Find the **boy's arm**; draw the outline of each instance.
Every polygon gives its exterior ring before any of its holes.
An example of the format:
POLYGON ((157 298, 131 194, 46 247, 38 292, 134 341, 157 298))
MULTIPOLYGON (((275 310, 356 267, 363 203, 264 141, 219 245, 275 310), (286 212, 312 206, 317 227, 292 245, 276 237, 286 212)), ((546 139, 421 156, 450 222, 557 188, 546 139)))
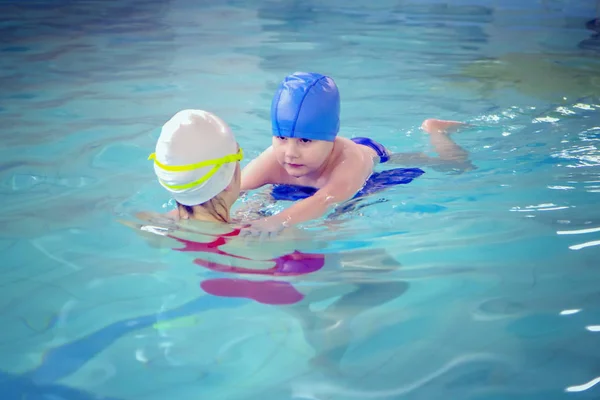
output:
POLYGON ((274 172, 278 170, 279 166, 272 150, 271 146, 256 158, 251 161, 242 171, 241 176, 241 192, 256 189, 270 183, 277 183, 273 182, 274 172))
POLYGON ((294 225, 321 217, 332 207, 351 198, 362 188, 372 171, 372 161, 367 162, 356 161, 352 162, 346 161, 339 164, 332 173, 326 185, 320 189, 312 196, 297 202, 285 210, 275 215, 253 223, 251 230, 263 232, 276 232, 285 227, 294 225))

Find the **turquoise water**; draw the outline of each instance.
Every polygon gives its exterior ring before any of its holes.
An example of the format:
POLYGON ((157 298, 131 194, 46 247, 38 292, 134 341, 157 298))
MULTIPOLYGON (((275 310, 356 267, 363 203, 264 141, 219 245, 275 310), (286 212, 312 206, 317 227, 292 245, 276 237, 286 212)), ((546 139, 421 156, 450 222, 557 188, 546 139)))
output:
MULTIPOLYGON (((592 1, 350 1, 110 1, 0 2, 0 117, 3 122, 0 169, 0 245, 4 261, 0 270, 0 387, 1 399, 337 399, 594 399, 600 397, 600 301, 599 278, 600 212, 597 205, 600 188, 600 85, 597 41, 584 25, 597 12, 592 1), (469 121, 477 126, 453 138, 470 153, 477 170, 457 175, 426 169, 424 176, 365 200, 366 208, 303 227, 310 240, 276 243, 276 250, 318 247, 327 262, 317 272, 292 278, 251 277, 263 290, 257 296, 282 292, 300 294, 302 300, 276 306, 241 296, 224 297, 208 294, 200 285, 221 278, 249 279, 244 275, 213 272, 193 263, 197 255, 155 247, 118 220, 131 220, 138 211, 168 211, 173 205, 155 180, 148 158, 163 123, 181 108, 203 108, 215 112, 230 123, 249 160, 270 144, 269 104, 278 80, 297 69, 333 75, 342 95, 342 133, 346 136, 371 136, 393 151, 431 151, 427 136, 418 129, 424 118, 435 117, 469 121)), ((244 249, 256 268, 266 268, 274 250, 265 245, 244 249)), ((254 192, 240 204, 246 206, 261 196, 254 192)))

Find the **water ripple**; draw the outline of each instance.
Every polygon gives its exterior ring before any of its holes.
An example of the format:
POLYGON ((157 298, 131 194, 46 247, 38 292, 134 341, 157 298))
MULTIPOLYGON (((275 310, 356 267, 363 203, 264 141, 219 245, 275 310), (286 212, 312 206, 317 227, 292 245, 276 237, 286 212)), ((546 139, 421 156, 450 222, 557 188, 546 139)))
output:
MULTIPOLYGON (((584 32, 584 21, 595 12, 588 2, 500 2, 467 0, 444 4, 433 1, 325 2, 241 1, 134 0, 130 1, 0 2, 0 116, 4 122, 0 168, 0 234, 2 238, 0 368, 11 372, 1 383, 25 396, 77 386, 91 392, 78 398, 110 394, 119 398, 212 397, 245 398, 436 398, 560 397, 597 391, 598 263, 600 220, 596 196, 600 189, 598 63, 584 32), (288 284, 301 294, 301 302, 271 307, 254 301, 250 293, 228 292, 223 298, 204 292, 202 284, 210 279, 265 282, 242 272, 228 275, 202 268, 192 261, 199 255, 180 254, 145 230, 131 230, 139 210, 165 211, 175 206, 155 180, 147 159, 163 122, 179 108, 207 108, 228 120, 250 160, 269 144, 269 103, 279 80, 291 71, 311 69, 333 75, 342 93, 342 135, 371 136, 393 151, 432 151, 428 136, 418 128, 424 118, 464 119, 475 126, 452 137, 469 152, 476 169, 459 175, 429 169, 418 179, 364 199, 349 212, 304 225, 298 236, 258 245, 231 241, 227 245, 263 265, 266 254, 299 248, 326 256, 328 264, 316 273, 291 278, 273 277, 276 284, 288 284)), ((275 204, 263 212, 277 212, 288 204, 275 204)))

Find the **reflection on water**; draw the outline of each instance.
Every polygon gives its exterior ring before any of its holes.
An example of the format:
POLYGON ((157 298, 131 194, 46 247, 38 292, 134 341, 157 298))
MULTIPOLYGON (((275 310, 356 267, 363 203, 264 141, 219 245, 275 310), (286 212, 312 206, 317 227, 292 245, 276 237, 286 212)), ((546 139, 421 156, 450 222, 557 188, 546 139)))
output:
MULTIPOLYGON (((7 398, 120 399, 330 399, 561 399, 598 397, 598 356, 600 216, 596 197, 600 187, 598 70, 594 47, 596 33, 584 27, 596 11, 590 2, 555 1, 508 3, 462 0, 447 5, 436 1, 326 2, 305 1, 213 2, 139 0, 125 4, 105 1, 1 3, 0 112, 4 125, 0 167, 0 249, 4 255, 0 276, 0 392, 7 398), (164 243, 163 230, 134 231, 121 223, 142 209, 164 213, 173 206, 156 183, 146 160, 165 116, 190 106, 210 109, 230 121, 250 160, 269 144, 269 101, 278 79, 303 68, 332 74, 342 90, 343 135, 372 136, 394 151, 427 151, 428 139, 417 127, 425 117, 468 120, 476 126, 456 139, 471 152, 477 171, 451 176, 428 169, 417 180, 374 194, 352 209, 342 207, 335 219, 315 222, 296 236, 268 244, 218 239, 214 232, 195 233, 164 243)), ((266 193, 249 194, 244 205, 263 204, 266 193)), ((273 212, 288 204, 269 205, 273 212)))
POLYGON ((509 53, 497 58, 479 60, 465 65, 457 78, 469 78, 462 84, 470 84, 484 95, 489 95, 493 92, 508 88, 519 91, 531 96, 554 102, 559 102, 564 98, 573 100, 588 96, 597 95, 600 89, 600 83, 597 72, 600 65, 595 57, 586 57, 569 54, 542 54, 509 53))
MULTIPOLYGON (((282 256, 276 259, 276 269, 266 269, 261 265, 264 261, 238 255, 246 247, 225 242, 226 234, 204 242, 192 241, 188 232, 185 240, 177 239, 178 234, 170 232, 169 237, 159 236, 167 239, 166 244, 176 244, 188 258, 187 271, 201 267, 217 270, 221 280, 220 291, 203 296, 199 292, 208 287, 205 283, 217 280, 209 277, 201 282, 191 300, 179 305, 171 299, 161 305, 158 312, 142 316, 135 312, 134 317, 118 320, 107 326, 86 328, 87 334, 82 337, 74 327, 82 317, 93 315, 93 308, 86 304, 94 297, 93 293, 112 276, 101 269, 103 275, 92 273, 93 267, 82 259, 71 259, 87 266, 85 281, 89 282, 85 293, 71 292, 77 284, 72 285, 69 278, 82 278, 77 271, 61 279, 61 287, 72 288, 65 292, 71 298, 39 333, 27 340, 36 343, 52 330, 70 336, 75 333, 79 338, 66 341, 60 339, 46 351, 38 366, 23 375, 37 382, 51 383, 74 374, 77 381, 92 359, 99 356, 118 340, 139 331, 140 338, 148 338, 149 329, 156 329, 161 341, 171 345, 155 347, 154 340, 143 340, 146 344, 136 350, 136 360, 155 368, 165 362, 165 366, 191 366, 198 361, 181 351, 181 343, 190 339, 190 330, 200 325, 201 331, 215 328, 209 317, 201 317, 207 312, 220 308, 248 306, 247 299, 263 304, 283 305, 281 310, 298 323, 314 355, 306 362, 327 374, 334 374, 352 341, 356 339, 351 331, 352 322, 363 312, 398 298, 409 288, 406 282, 396 281, 389 274, 401 265, 383 251, 376 249, 327 255, 294 253, 294 257, 282 256), (293 286, 280 279, 287 277, 299 282, 295 289, 302 296, 291 301, 281 301, 283 293, 275 291, 249 294, 247 287, 240 287, 239 280, 245 279, 249 282, 293 286), (336 272, 336 279, 319 281, 318 277, 299 280, 293 277, 316 273, 322 268, 336 272), (240 262, 245 265, 229 271, 224 263, 240 262), (316 269, 311 266, 318 258, 327 262, 316 269), (329 304, 320 310, 312 309, 314 305, 329 304), (231 254, 220 250, 221 245, 230 250, 231 254), (213 256, 221 260, 217 268, 213 256), (219 296, 230 300, 217 301, 219 296), (314 281, 318 286, 311 286, 309 281, 314 281)), ((234 347, 219 347, 216 362, 231 357, 230 352, 238 349, 244 338, 236 338, 234 347)), ((251 331, 254 317, 247 311, 238 315, 239 322, 251 331)), ((293 243, 279 243, 271 252, 282 252, 282 245, 297 249, 293 243)), ((135 273, 123 269, 124 276, 116 281, 127 282, 135 273)), ((135 275, 142 273, 155 275, 158 270, 136 270, 135 275)), ((159 300, 166 295, 156 287, 153 294, 159 300)), ((113 372, 101 381, 118 379, 113 372)), ((152 229, 139 232, 147 238, 152 229)), ((196 238, 211 237, 203 234, 193 234, 196 238)), ((11 380, 8 384, 12 390, 17 383, 11 380)), ((263 246, 262 257, 269 250, 263 246)), ((177 283, 171 278, 168 287, 177 283)), ((62 294, 57 300, 65 302, 62 294)), ((205 360, 207 353, 197 360, 205 360)), ((19 314, 18 308, 10 313, 19 314)), ((143 282, 139 278, 136 287, 143 282)), ((46 394, 55 389, 48 388, 46 394)), ((222 321, 228 324, 234 321, 222 321)))

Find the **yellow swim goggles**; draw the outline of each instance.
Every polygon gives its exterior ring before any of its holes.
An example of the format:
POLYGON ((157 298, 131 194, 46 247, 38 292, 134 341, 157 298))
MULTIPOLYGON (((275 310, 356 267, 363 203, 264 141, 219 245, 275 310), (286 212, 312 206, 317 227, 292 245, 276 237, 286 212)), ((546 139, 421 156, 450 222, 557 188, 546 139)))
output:
POLYGON ((214 166, 211 170, 199 179, 190 183, 178 185, 170 185, 159 179, 164 186, 173 189, 179 190, 188 189, 201 184, 205 182, 209 179, 220 169, 222 165, 229 163, 241 161, 243 158, 243 151, 241 147, 236 154, 232 154, 216 159, 208 160, 197 163, 177 166, 171 166, 165 165, 156 160, 156 154, 152 153, 148 158, 148 160, 154 160, 154 163, 163 170, 174 172, 192 171, 193 170, 210 166, 214 166))

